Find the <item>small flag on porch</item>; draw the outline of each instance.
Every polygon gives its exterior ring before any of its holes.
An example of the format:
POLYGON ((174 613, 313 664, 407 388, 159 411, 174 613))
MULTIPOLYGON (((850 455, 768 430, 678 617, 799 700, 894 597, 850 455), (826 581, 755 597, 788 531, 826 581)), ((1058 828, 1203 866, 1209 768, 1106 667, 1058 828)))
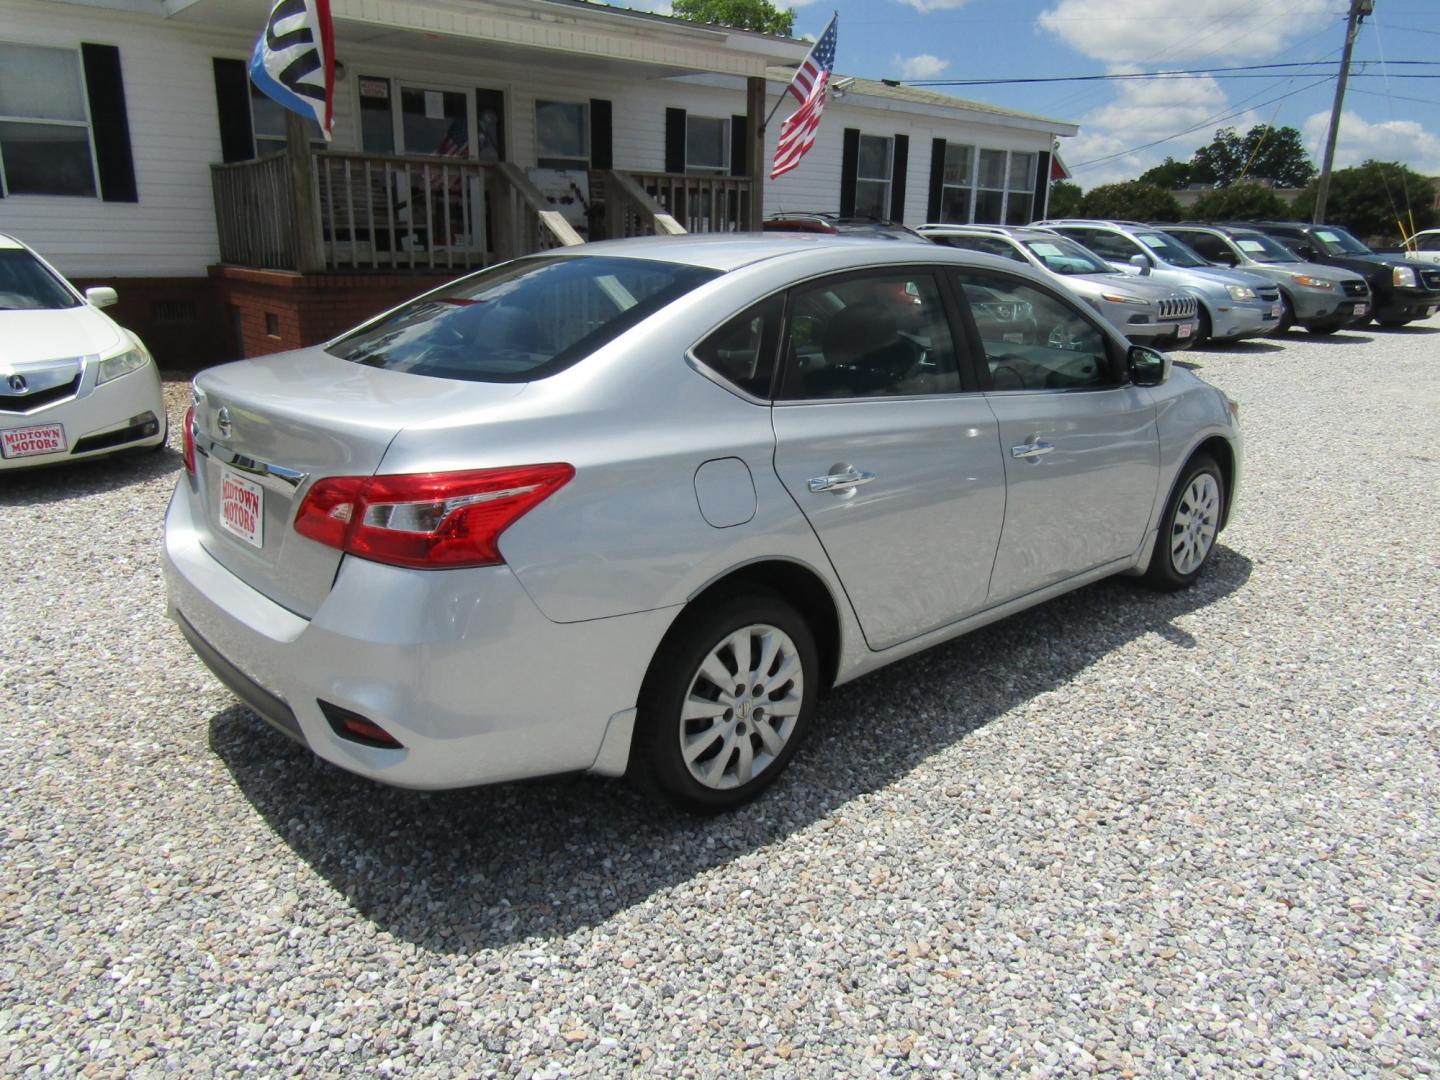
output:
POLYGON ((805 153, 813 146, 825 105, 829 79, 833 70, 837 40, 838 11, 837 11, 800 66, 786 90, 802 104, 782 125, 770 179, 775 179, 798 166, 805 153))
POLYGON ((326 139, 330 140, 333 123, 334 75, 333 28, 329 0, 279 0, 271 11, 266 28, 257 41, 250 64, 250 78, 261 91, 287 109, 316 122, 326 139))

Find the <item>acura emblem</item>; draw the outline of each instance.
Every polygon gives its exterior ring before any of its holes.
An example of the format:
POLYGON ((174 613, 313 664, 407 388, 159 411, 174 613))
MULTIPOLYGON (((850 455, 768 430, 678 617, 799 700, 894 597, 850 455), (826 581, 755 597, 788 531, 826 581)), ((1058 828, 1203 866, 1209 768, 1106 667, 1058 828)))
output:
POLYGON ((232 432, 232 424, 230 415, 227 407, 222 406, 217 413, 216 418, 217 430, 222 438, 229 438, 232 432))
POLYGON ((18 394, 22 394, 26 392, 28 388, 28 384, 22 375, 18 374, 11 374, 8 379, 8 384, 11 390, 18 394))

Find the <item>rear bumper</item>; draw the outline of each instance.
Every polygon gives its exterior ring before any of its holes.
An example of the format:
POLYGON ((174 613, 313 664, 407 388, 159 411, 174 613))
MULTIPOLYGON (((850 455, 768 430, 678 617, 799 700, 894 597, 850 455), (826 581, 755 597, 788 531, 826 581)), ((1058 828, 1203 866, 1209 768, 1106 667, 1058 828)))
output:
POLYGON ((406 570, 347 557, 330 595, 309 621, 277 605, 230 573, 204 551, 192 522, 188 489, 182 482, 167 512, 164 563, 170 612, 200 657, 237 696, 276 727, 342 768, 396 786, 424 789, 460 787, 599 767, 597 761, 612 716, 634 707, 648 663, 676 612, 670 609, 562 625, 544 618, 506 566, 439 572, 406 570), (321 700, 366 718, 390 733, 404 749, 371 746, 338 735, 320 709, 321 700))
POLYGON ((158 374, 153 363, 99 386, 86 388, 94 376, 87 372, 78 396, 26 414, 0 413, 0 430, 14 430, 59 424, 64 428, 65 448, 56 452, 13 458, 0 458, 0 470, 55 464, 98 456, 137 446, 158 446, 166 437, 166 414, 158 374), (156 427, 150 434, 142 434, 145 416, 152 417, 156 427))

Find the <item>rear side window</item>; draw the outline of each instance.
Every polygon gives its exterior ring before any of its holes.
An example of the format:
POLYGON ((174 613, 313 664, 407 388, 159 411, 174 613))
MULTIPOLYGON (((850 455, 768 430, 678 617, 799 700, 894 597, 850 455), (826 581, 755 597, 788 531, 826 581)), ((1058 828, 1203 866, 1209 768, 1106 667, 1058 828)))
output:
POLYGON ((710 335, 693 350, 695 357, 714 373, 752 396, 768 400, 770 397, 784 296, 776 295, 760 302, 730 320, 710 335))
POLYGON ((353 363, 435 377, 480 382, 526 382, 547 377, 572 366, 638 323, 716 276, 717 270, 663 262, 599 256, 536 256, 483 271, 424 296, 328 345, 328 352, 353 363))

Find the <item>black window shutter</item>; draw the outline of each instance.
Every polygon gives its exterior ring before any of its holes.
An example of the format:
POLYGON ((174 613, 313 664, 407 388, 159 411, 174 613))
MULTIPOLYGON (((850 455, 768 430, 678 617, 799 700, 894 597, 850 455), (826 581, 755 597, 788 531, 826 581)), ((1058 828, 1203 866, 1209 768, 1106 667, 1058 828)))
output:
POLYGON ((1032 210, 1032 220, 1040 220, 1047 215, 1046 198, 1050 184, 1051 154, 1047 151, 1042 151, 1037 156, 1037 169, 1032 210))
POLYGON ((247 66, 245 61, 218 57, 213 59, 213 65, 222 154, 222 160, 227 163, 252 159, 255 154, 252 127, 247 66))
POLYGON ((748 155, 749 148, 747 116, 743 115, 733 115, 731 121, 731 175, 740 176, 749 176, 748 155))
POLYGON ((612 102, 605 99, 590 99, 590 119, 591 167, 599 169, 613 169, 612 102))
POLYGON ((116 46, 82 43, 81 49, 95 145, 101 197, 104 201, 139 202, 131 146, 119 51, 116 46))
POLYGON ((894 136, 894 147, 892 172, 890 218, 892 222, 903 223, 908 171, 908 160, 909 142, 908 135, 898 134, 894 136))
POLYGON ((946 147, 946 140, 937 138, 932 140, 932 153, 930 170, 927 218, 927 223, 937 223, 942 222, 943 189, 946 147))
POLYGON ((665 121, 665 172, 670 173, 681 173, 685 172, 686 150, 686 110, 667 107, 665 121))
POLYGON ((858 170, 858 157, 860 133, 858 129, 846 128, 843 134, 843 149, 841 174, 840 217, 850 217, 854 215, 855 201, 855 189, 858 170))

